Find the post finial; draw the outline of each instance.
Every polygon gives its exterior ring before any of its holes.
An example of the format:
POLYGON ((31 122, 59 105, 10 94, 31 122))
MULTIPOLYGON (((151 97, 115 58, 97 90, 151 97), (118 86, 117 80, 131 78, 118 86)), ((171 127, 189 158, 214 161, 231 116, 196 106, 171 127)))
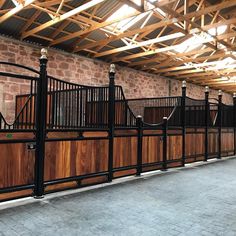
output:
POLYGON ((115 69, 115 64, 111 64, 110 67, 109 73, 110 72, 111 73, 115 73, 116 71, 115 72, 116 67, 115 69))
POLYGON ((233 98, 236 98, 236 92, 233 93, 233 98))
POLYGON ((141 119, 142 119, 142 116, 141 115, 137 115, 136 118, 141 119))
POLYGON ((182 82, 182 88, 186 88, 186 81, 184 79, 182 82))
POLYGON ((207 86, 205 86, 205 91, 206 93, 209 92, 209 87, 207 86))
POLYGON ((218 95, 221 96, 222 96, 222 90, 218 90, 218 95))
POLYGON ((47 59, 48 52, 46 48, 42 48, 41 51, 41 57, 39 58, 43 59, 47 59))

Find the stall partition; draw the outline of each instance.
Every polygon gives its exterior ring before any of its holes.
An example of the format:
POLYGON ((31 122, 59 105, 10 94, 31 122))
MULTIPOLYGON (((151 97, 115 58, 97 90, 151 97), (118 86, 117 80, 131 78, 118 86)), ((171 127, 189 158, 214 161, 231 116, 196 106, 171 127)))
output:
POLYGON ((9 83, 17 80, 22 81, 27 91, 16 95, 15 104, 15 116, 12 122, 7 121, 6 114, 0 113, 0 145, 1 151, 0 158, 1 162, 0 171, 0 201, 27 196, 42 197, 47 193, 112 181, 114 179, 132 175, 139 176, 146 172, 157 170, 166 171, 170 168, 182 167, 189 163, 235 155, 235 141, 236 99, 234 95, 234 105, 223 104, 221 90, 217 99, 210 97, 209 88, 206 87, 205 96, 201 101, 186 96, 186 84, 183 80, 181 96, 131 99, 126 99, 122 87, 115 84, 115 66, 111 65, 109 73, 109 86, 87 86, 68 82, 69 78, 63 80, 52 77, 47 74, 47 51, 42 50, 39 71, 24 66, 6 62, 0 62, 2 68, 12 67, 17 69, 4 70, 0 72, 0 76, 8 79, 9 83), (19 68, 27 72, 19 72, 19 68))

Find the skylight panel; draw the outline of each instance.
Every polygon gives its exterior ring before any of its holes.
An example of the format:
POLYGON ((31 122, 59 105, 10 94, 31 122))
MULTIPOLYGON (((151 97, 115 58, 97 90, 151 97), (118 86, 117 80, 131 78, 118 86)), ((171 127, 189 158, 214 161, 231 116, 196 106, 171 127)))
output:
POLYGON ((219 35, 223 34, 226 30, 227 29, 227 25, 223 25, 216 28, 213 28, 209 30, 208 29, 208 33, 212 35, 213 36, 219 35))
MULTIPOLYGON (((214 38, 210 35, 214 36, 223 34, 226 31, 227 27, 226 25, 223 25, 216 28, 211 28, 213 29, 208 30, 208 33, 203 32, 200 34, 195 34, 190 38, 186 40, 178 46, 175 50, 175 51, 180 53, 187 52, 191 51, 197 48, 203 44, 208 41, 210 41, 214 38)), ((194 30, 193 31, 194 33, 194 30)))
MULTIPOLYGON (((125 18, 127 19, 121 20, 117 23, 115 23, 105 28, 107 28, 113 30, 115 29, 119 31, 119 32, 123 32, 130 28, 131 27, 136 23, 142 19, 150 13, 146 12, 145 12, 138 15, 136 16, 130 17, 127 16, 131 15, 135 14, 137 12, 136 9, 133 8, 126 4, 125 4, 122 6, 115 12, 106 20, 107 22, 112 21, 114 21, 121 18, 125 18)), ((141 5, 141 0, 136 0, 134 1, 137 5, 141 5)))
POLYGON ((226 58, 222 60, 218 61, 215 62, 215 66, 213 66, 205 69, 209 71, 210 70, 217 70, 231 68, 235 68, 236 66, 236 62, 233 58, 229 57, 226 58))
POLYGON ((17 0, 12 0, 12 1, 16 7, 17 5, 18 7, 19 3, 17 0))
POLYGON ((194 35, 190 38, 186 40, 178 46, 176 47, 175 51, 180 52, 178 53, 188 52, 193 50, 197 48, 203 44, 207 39, 207 38, 202 35, 198 35, 196 34, 194 35))
MULTIPOLYGON (((137 11, 135 9, 131 7, 126 4, 125 4, 122 6, 115 12, 106 20, 107 22, 116 20, 122 17, 124 17, 124 18, 128 16, 129 15, 133 14, 137 11)), ((115 27, 119 30, 123 28, 121 27, 123 27, 130 21, 135 17, 132 17, 122 20, 118 23, 112 24, 111 26, 115 27)))

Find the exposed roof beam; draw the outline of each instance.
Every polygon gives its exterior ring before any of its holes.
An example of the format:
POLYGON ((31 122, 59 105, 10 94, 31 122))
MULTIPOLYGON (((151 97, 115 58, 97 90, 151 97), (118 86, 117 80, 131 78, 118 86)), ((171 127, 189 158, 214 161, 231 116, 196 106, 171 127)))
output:
MULTIPOLYGON (((185 15, 183 16, 179 13, 165 6, 163 6, 162 9, 164 10, 168 13, 172 14, 172 15, 177 17, 189 23, 193 26, 201 31, 206 33, 209 34, 207 31, 202 28, 205 26, 202 26, 202 27, 197 24, 189 19, 185 17, 185 15)), ((227 47, 229 47, 233 50, 235 50, 235 47, 232 45, 222 40, 218 40, 217 37, 212 35, 213 39, 214 37, 217 43, 218 41, 223 45, 227 47)), ((209 44, 208 46, 210 46, 209 44)))
MULTIPOLYGON (((118 35, 112 36, 110 38, 104 39, 94 43, 90 43, 80 47, 76 47, 78 48, 74 51, 80 51, 84 49, 92 48, 98 46, 102 44, 107 44, 113 41, 118 40, 122 38, 131 36, 138 33, 142 33, 150 30, 154 30, 158 28, 166 26, 182 21, 182 16, 180 20, 180 18, 172 18, 167 20, 165 19, 157 23, 150 25, 147 26, 141 29, 136 29, 126 32, 122 33, 118 35)), ((228 1, 222 3, 211 6, 198 11, 189 13, 184 16, 187 19, 192 19, 195 15, 195 17, 200 16, 216 10, 219 9, 227 8, 228 7, 233 6, 236 4, 236 0, 226 0, 228 1)), ((156 7, 157 6, 163 7, 165 5, 161 5, 161 1, 160 3, 156 3, 156 7)))
MULTIPOLYGON (((125 18, 123 17, 120 18, 115 20, 109 21, 110 22, 105 21, 101 23, 99 23, 92 27, 87 30, 83 31, 76 32, 69 35, 63 37, 59 39, 54 41, 50 44, 51 46, 57 44, 58 44, 65 41, 75 38, 93 31, 97 29, 99 29, 108 26, 112 24, 120 21, 124 19, 129 18, 133 16, 136 16, 140 14, 138 11, 137 13, 130 15, 126 16, 125 18)), ((166 1, 165 0, 159 3, 161 6, 166 4, 170 4, 170 3, 175 1, 176 0, 172 0, 166 1)), ((148 12, 153 10, 149 10, 145 12, 148 12)), ((145 30, 141 31, 144 32, 145 32, 145 30)), ((96 45, 94 46, 98 46, 100 45, 96 45)), ((78 51, 77 49, 74 51, 78 51)))
POLYGON ((75 15, 92 7, 105 1, 106 0, 92 0, 78 7, 63 14, 64 15, 57 16, 53 19, 33 29, 28 31, 22 35, 22 38, 26 38, 27 37, 43 30, 49 27, 50 26, 54 25, 75 15))
POLYGON ((4 15, 0 17, 0 23, 2 23, 19 12, 24 9, 31 4, 37 1, 35 0, 25 0, 25 1, 9 11, 10 12, 5 13, 4 15))
MULTIPOLYGON (((172 66, 162 69, 158 69, 158 73, 168 72, 172 71, 176 71, 183 70, 191 68, 195 68, 195 66, 194 65, 190 65, 178 66, 180 63, 180 65, 188 62, 199 62, 203 63, 205 60, 210 59, 217 59, 223 57, 225 57, 230 56, 225 53, 221 53, 210 56, 207 56, 195 58, 182 59, 184 60, 175 63, 175 66, 170 65, 172 66)), ((149 67, 145 67, 145 69, 151 69, 151 68, 155 69, 155 66, 147 66, 149 67)), ((197 63, 196 65, 198 65, 197 63)))
POLYGON ((116 53, 124 51, 129 50, 140 47, 147 46, 151 44, 158 43, 166 41, 177 38, 185 36, 183 33, 173 33, 175 34, 171 34, 164 36, 153 39, 148 40, 132 44, 133 45, 130 45, 118 48, 99 53, 96 54, 95 57, 100 57, 113 54, 116 53))
MULTIPOLYGON (((171 45, 173 46, 169 46, 152 50, 144 52, 134 54, 127 56, 125 56, 121 58, 116 58, 112 61, 114 62, 119 61, 128 60, 145 56, 152 55, 163 52, 171 51, 176 49, 181 45, 171 45)), ((218 40, 220 40, 234 37, 236 36, 236 32, 233 33, 225 34, 218 36, 217 37, 218 40)), ((208 39, 202 42, 203 43, 211 42, 215 40, 216 39, 210 38, 212 39, 208 39)))
MULTIPOLYGON (((191 58, 186 58, 186 56, 196 55, 197 53, 200 55, 207 52, 212 52, 212 49, 208 48, 200 50, 198 50, 191 51, 191 53, 185 55, 178 53, 175 54, 173 53, 174 58, 170 61, 166 62, 166 61, 159 64, 154 67, 159 68, 170 66, 177 66, 183 64, 184 62, 188 62, 197 61, 202 59, 203 61, 203 58, 207 59, 208 57, 200 57, 195 58, 189 57, 191 58), (176 59, 177 58, 179 59, 176 59)), ((157 57, 154 57, 154 58, 143 60, 141 60, 137 62, 132 62, 132 66, 147 65, 153 63, 157 61, 157 57)), ((171 54, 170 56, 172 56, 171 54)))
POLYGON ((202 69, 194 69, 182 71, 176 72, 172 72, 166 73, 163 75, 168 76, 175 76, 183 78, 184 77, 188 78, 193 77, 204 77, 208 75, 212 75, 216 74, 222 76, 226 76, 226 74, 231 72, 235 72, 236 67, 235 69, 218 69, 217 71, 213 70, 209 71, 202 69))
MULTIPOLYGON (((38 5, 43 7, 47 7, 60 4, 62 0, 52 0, 50 1, 49 0, 42 2, 38 3, 38 5)), ((73 0, 64 0, 64 3, 72 1, 73 0)))
POLYGON ((31 15, 31 18, 26 22, 21 30, 21 34, 20 32, 21 36, 30 26, 39 16, 41 13, 41 11, 36 10, 36 11, 32 17, 31 15))

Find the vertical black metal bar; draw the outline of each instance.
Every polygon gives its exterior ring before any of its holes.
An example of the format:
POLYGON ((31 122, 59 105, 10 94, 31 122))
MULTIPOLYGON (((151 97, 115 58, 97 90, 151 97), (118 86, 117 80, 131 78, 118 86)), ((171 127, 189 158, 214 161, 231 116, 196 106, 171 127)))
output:
POLYGON ((54 128, 55 126, 55 110, 56 104, 55 106, 56 102, 56 98, 55 100, 56 96, 54 95, 56 95, 55 88, 55 80, 49 79, 52 80, 52 84, 53 88, 52 86, 51 102, 51 115, 52 113, 51 122, 51 128, 54 128))
POLYGON ((38 82, 39 81, 35 80, 34 85, 34 93, 33 91, 34 94, 32 98, 33 100, 33 125, 34 123, 33 128, 36 129, 36 101, 37 87, 38 82))
POLYGON ((1 112, 0 114, 0 129, 2 129, 3 118, 2 117, 1 112))
POLYGON ((49 84, 49 92, 48 96, 49 102, 48 107, 49 105, 48 114, 47 121, 46 121, 48 126, 51 128, 52 128, 52 95, 53 97, 52 88, 52 81, 50 78, 48 82, 49 84))
POLYGON ((54 91, 55 97, 55 105, 54 109, 55 115, 54 117, 55 127, 58 128, 58 81, 55 81, 55 87, 54 91))
POLYGON ((167 169, 167 117, 163 117, 163 162, 162 171, 166 171, 167 169))
POLYGON ((80 88, 79 92, 80 90, 80 96, 79 94, 80 100, 79 99, 80 103, 80 104, 79 108, 80 106, 79 112, 80 116, 79 120, 80 124, 79 125, 80 127, 84 126, 83 120, 84 114, 84 108, 83 103, 84 105, 84 99, 83 99, 84 97, 82 93, 84 93, 82 89, 83 88, 80 88))
POLYGON ((185 109, 186 103, 186 81, 183 81, 182 84, 182 90, 181 107, 181 113, 182 129, 182 166, 185 166, 185 147, 186 145, 185 146, 186 141, 185 143, 186 127, 186 114, 185 110, 187 109, 185 109))
POLYGON ((113 154, 114 136, 114 127, 115 109, 115 65, 113 64, 111 64, 109 74, 109 93, 108 112, 108 119, 109 137, 109 151, 108 170, 109 174, 108 175, 108 181, 111 182, 113 177, 113 154))
POLYGON ((34 80, 31 81, 30 90, 30 97, 31 95, 30 100, 30 115, 29 113, 30 117, 29 119, 30 121, 30 127, 29 127, 31 130, 32 126, 32 102, 33 96, 32 98, 33 90, 33 84, 34 80))
POLYGON ((209 88, 207 85, 205 88, 205 150, 204 161, 207 161, 208 159, 208 134, 209 112, 209 88))
POLYGON ((37 84, 36 105, 36 141, 35 164, 35 186, 34 193, 36 198, 40 198, 43 196, 44 192, 44 163, 45 147, 46 125, 47 100, 47 61, 48 63, 47 57, 47 53, 46 49, 42 49, 41 52, 42 55, 40 59, 40 77, 37 84))
POLYGON ((137 116, 136 120, 137 132, 138 132, 137 135, 137 171, 136 175, 139 176, 141 175, 142 171, 142 138, 143 134, 142 129, 142 116, 137 116))
POLYGON ((222 130, 222 94, 221 90, 219 90, 218 97, 218 157, 216 158, 221 159, 221 140, 222 134, 221 136, 222 130))
POLYGON ((234 113, 233 118, 234 116, 234 123, 233 121, 234 127, 234 155, 236 155, 236 93, 234 93, 233 96, 234 109, 234 113))

